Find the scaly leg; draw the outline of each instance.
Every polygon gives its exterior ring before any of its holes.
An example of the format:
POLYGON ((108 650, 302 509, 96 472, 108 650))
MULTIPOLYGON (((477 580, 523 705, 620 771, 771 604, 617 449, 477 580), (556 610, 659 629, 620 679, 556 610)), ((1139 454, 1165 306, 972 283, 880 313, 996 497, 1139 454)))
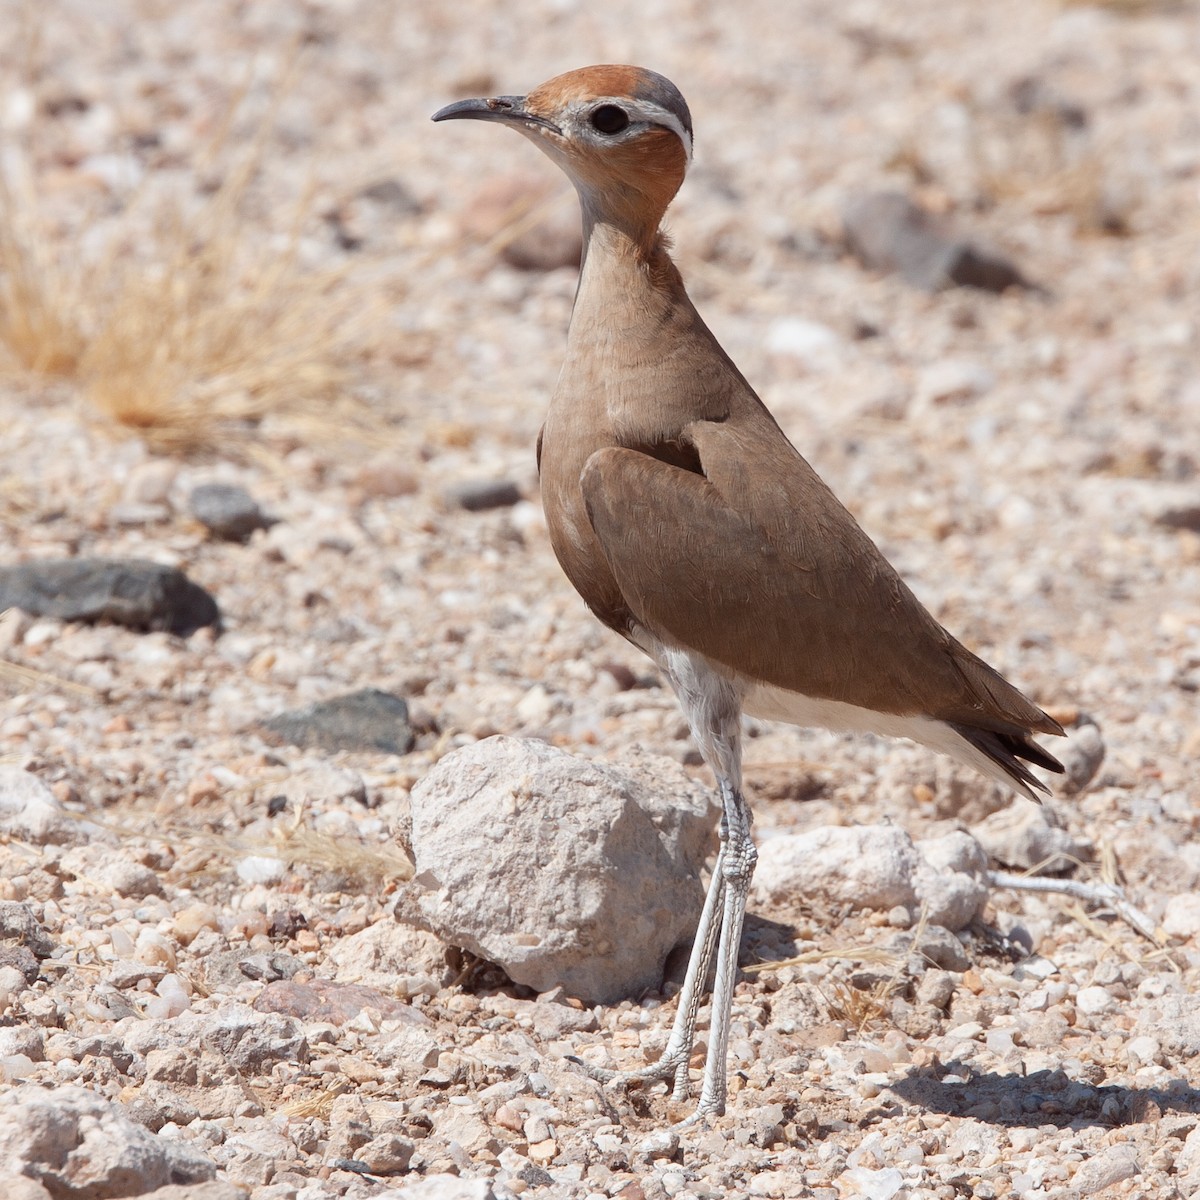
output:
POLYGON ((750 812, 741 793, 741 692, 739 686, 715 669, 701 655, 655 642, 643 629, 640 644, 663 668, 675 691, 703 757, 717 777, 723 812, 720 827, 721 845, 693 946, 675 1021, 666 1049, 656 1063, 634 1071, 613 1071, 582 1064, 589 1075, 603 1082, 627 1082, 674 1078, 673 1099, 683 1101, 689 1092, 688 1068, 703 993, 715 952, 716 966, 709 1045, 698 1109, 684 1124, 692 1125, 725 1111, 726 1066, 732 998, 746 904, 757 854, 750 837, 750 812))
POLYGON ((667 1045, 659 1059, 646 1067, 633 1070, 614 1070, 583 1064, 589 1075, 602 1082, 629 1082, 674 1078, 672 1097, 677 1101, 686 1100, 689 1090, 688 1068, 705 985, 723 923, 724 899, 726 888, 724 865, 726 854, 726 821, 723 816, 721 823, 721 843, 690 955, 687 971, 679 999, 676 1018, 667 1045))
POLYGON ((728 831, 719 863, 724 879, 722 916, 713 996, 708 1049, 701 1093, 696 1111, 686 1124, 696 1123, 725 1112, 727 1061, 732 1004, 746 904, 757 853, 750 836, 750 812, 739 789, 723 778, 720 782, 725 815, 722 824, 728 831))

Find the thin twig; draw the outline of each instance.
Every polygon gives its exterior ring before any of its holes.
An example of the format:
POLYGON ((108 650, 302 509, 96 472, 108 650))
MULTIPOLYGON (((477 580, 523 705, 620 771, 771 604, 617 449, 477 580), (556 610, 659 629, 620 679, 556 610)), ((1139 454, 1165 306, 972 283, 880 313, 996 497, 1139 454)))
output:
POLYGON ((1161 949, 1162 943, 1156 932, 1153 920, 1128 900, 1122 887, 1108 882, 1095 882, 1021 875, 1004 872, 990 872, 990 881, 993 886, 1022 891, 1063 894, 1091 904, 1109 907, 1137 932, 1161 949))

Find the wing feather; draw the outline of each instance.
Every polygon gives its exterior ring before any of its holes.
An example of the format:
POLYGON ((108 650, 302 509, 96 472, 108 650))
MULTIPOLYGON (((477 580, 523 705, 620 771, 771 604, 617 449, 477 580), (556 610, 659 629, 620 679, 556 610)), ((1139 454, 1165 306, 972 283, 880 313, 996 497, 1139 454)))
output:
POLYGON ((903 715, 918 715, 1021 738, 1030 731, 1060 733, 1061 727, 980 659, 961 645, 928 613, 844 507, 792 446, 763 408, 761 421, 695 422, 685 432, 696 453, 699 470, 689 470, 636 449, 611 447, 594 452, 580 477, 589 520, 607 562, 635 619, 665 641, 692 648, 737 673, 810 696, 903 715))

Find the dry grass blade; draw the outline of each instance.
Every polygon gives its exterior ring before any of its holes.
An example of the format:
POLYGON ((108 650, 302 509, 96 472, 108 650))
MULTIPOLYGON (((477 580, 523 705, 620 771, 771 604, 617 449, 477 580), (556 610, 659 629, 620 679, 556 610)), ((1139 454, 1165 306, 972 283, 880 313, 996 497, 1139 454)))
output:
POLYGON ((278 243, 249 243, 238 215, 254 174, 245 164, 229 172, 223 185, 193 218, 177 210, 158 218, 151 253, 119 273, 111 306, 80 360, 78 372, 89 399, 119 422, 137 429, 156 450, 187 453, 227 447, 229 439, 242 439, 269 416, 328 416, 326 431, 346 425, 344 397, 351 381, 349 364, 361 308, 348 282, 349 268, 311 271, 299 261, 299 230, 308 201, 299 205, 290 230, 278 243))
POLYGON ((743 974, 753 974, 777 971, 787 967, 804 965, 831 960, 847 960, 864 964, 874 964, 886 966, 895 966, 904 962, 904 956, 881 947, 865 944, 808 951, 787 959, 749 964, 741 968, 743 974))
POLYGON ((143 828, 135 828, 106 820, 92 813, 80 814, 67 812, 68 816, 101 827, 121 837, 138 838, 157 836, 169 841, 176 853, 179 869, 191 875, 214 874, 209 862, 216 858, 222 865, 219 874, 230 863, 251 855, 269 855, 281 859, 293 867, 301 865, 334 872, 360 885, 383 886, 412 879, 413 863, 397 845, 371 844, 346 835, 323 833, 297 821, 276 831, 271 839, 238 837, 173 827, 152 835, 143 828))
POLYGON ((1129 961, 1147 967, 1164 964, 1178 974, 1182 972, 1181 967, 1159 938, 1152 939, 1157 948, 1148 954, 1140 954, 1130 947, 1127 942, 1117 937, 1114 929, 1101 923, 1084 910, 1080 903, 1076 902, 1065 906, 1064 912, 1095 938, 1105 944, 1109 949, 1129 961))
POLYGON ((289 1117, 326 1119, 331 1112, 336 1099, 350 1088, 350 1080, 340 1079, 331 1086, 316 1093, 293 1100, 281 1106, 280 1111, 289 1117))
POLYGON ((535 227, 560 207, 570 204, 575 200, 573 194, 568 189, 557 189, 542 197, 535 199, 525 199, 513 205, 505 216, 502 226, 490 239, 474 251, 477 258, 489 259, 500 254, 518 238, 535 227))
POLYGON ((57 675, 0 659, 0 681, 11 680, 19 686, 47 687, 52 689, 71 692, 87 700, 95 700, 101 697, 103 693, 97 689, 57 675))
POLYGON ((1123 16, 1135 16, 1157 11, 1167 11, 1181 6, 1182 0, 1059 0, 1063 7, 1094 7, 1106 9, 1123 16))
POLYGON ((1082 234, 1126 235, 1139 197, 1121 192, 1110 176, 1109 166, 1088 135, 1053 104, 1027 112, 978 111, 974 114, 976 133, 971 144, 980 191, 994 201, 1016 200, 1034 213, 1071 215, 1082 234))
POLYGON ((323 833, 296 822, 287 827, 276 831, 275 838, 269 845, 275 854, 292 865, 305 864, 333 871, 357 879, 382 883, 409 880, 413 874, 413 863, 398 846, 369 845, 364 842, 323 833))

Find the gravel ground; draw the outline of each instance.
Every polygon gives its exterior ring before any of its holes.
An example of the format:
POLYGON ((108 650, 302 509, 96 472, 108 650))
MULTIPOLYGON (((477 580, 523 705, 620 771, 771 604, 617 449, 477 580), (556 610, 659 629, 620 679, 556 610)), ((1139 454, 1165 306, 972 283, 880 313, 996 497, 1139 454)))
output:
MULTIPOLYGON (((245 141, 281 95, 243 221, 248 242, 285 237, 296 197, 313 190, 303 260, 344 271, 371 333, 354 386, 381 421, 372 439, 274 427, 205 457, 162 458, 97 414, 71 381, 8 375, 0 385, 2 561, 90 555, 178 565, 220 603, 224 627, 183 636, 4 613, 0 629, 0 757, 10 808, 0 848, 0 1143, 38 1110, 29 1088, 82 1115, 98 1096, 115 1132, 158 1165, 88 1186, 44 1178, 50 1196, 121 1197, 175 1183, 212 1198, 370 1197, 428 1180, 422 1196, 823 1197, 1189 1196, 1200 1190, 1200 855, 1195 848, 1200 744, 1200 217, 1200 13, 1195 5, 740 3, 735 13, 689 1, 438 5, 360 0, 305 4, 1 3, 5 169, 34 164, 44 220, 81 257, 114 238, 140 247, 124 206, 136 190, 212 190, 221 160, 205 155, 242 88, 231 138, 245 141), (553 562, 538 504, 532 445, 559 365, 575 280, 571 267, 522 271, 496 250, 506 196, 562 190, 548 163, 503 130, 429 124, 429 113, 460 96, 519 92, 570 66, 630 61, 663 70, 688 96, 697 129, 697 161, 670 218, 682 270, 709 323, 792 437, 941 620, 1062 720, 1099 729, 1107 754, 1090 782, 1048 804, 1079 858, 1073 878, 1119 880, 1158 933, 1146 938, 1104 906, 997 888, 954 963, 938 968, 894 950, 899 917, 791 896, 752 907, 746 960, 780 941, 829 955, 743 977, 734 1000, 733 1098, 711 1130, 674 1132, 664 1096, 599 1089, 563 1060, 574 1051, 634 1064, 661 1048, 673 1013, 667 992, 596 1009, 522 990, 392 918, 410 790, 447 751, 501 731, 617 763, 633 744, 696 768, 675 702, 642 658, 591 620, 553 562), (841 211, 853 196, 898 189, 1017 266, 1036 288, 924 292, 862 267, 842 248, 841 211), (263 732, 269 717, 367 686, 405 697, 416 742, 406 754, 293 747, 263 732), (242 540, 216 538, 188 509, 193 487, 240 485, 269 519, 242 540), (295 46, 303 51, 290 91, 277 88, 295 46)), ((921 839, 996 820, 1008 798, 910 746, 754 725, 746 771, 760 841, 824 826, 893 822, 921 839)), ((534 248, 570 242, 571 197, 564 196, 534 248)))

